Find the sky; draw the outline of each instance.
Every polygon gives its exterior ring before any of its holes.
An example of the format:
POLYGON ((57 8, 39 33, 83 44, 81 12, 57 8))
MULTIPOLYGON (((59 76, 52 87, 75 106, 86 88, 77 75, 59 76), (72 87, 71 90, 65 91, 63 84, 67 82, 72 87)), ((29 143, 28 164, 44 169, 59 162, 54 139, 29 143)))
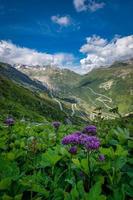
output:
POLYGON ((132 58, 133 52, 133 14, 132 10, 133 6, 133 0, 28 0, 0 0, 0 61, 7 62, 12 64, 43 65, 47 64, 56 65, 74 70, 80 73, 85 73, 93 69, 102 66, 109 66, 114 62, 132 58))

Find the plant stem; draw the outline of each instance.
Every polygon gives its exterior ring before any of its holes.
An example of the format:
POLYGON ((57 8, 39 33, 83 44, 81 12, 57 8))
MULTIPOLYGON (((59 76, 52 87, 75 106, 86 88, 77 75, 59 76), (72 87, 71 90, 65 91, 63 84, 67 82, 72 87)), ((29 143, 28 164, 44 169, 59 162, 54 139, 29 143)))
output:
POLYGON ((89 172, 88 170, 89 182, 89 187, 91 187, 91 169, 90 156, 90 152, 87 152, 87 157, 89 172))

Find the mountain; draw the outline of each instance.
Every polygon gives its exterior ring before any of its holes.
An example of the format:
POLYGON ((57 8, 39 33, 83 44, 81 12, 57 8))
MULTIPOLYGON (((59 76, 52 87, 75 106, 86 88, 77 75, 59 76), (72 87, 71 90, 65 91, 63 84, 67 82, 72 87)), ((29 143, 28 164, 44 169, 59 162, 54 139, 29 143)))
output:
POLYGON ((62 103, 61 107, 62 105, 63 110, 61 111, 57 102, 56 99, 52 99, 49 95, 49 93, 47 89, 42 83, 33 81, 26 75, 14 68, 7 64, 1 63, 0 64, 0 120, 2 120, 9 115, 20 119, 24 117, 25 119, 35 121, 50 121, 57 120, 64 121, 69 118, 70 121, 74 123, 78 122, 81 118, 75 116, 71 118, 71 107, 68 106, 62 103))
POLYGON ((35 66, 37 67, 28 67, 24 68, 23 66, 18 69, 26 74, 34 80, 38 80, 44 84, 51 89, 55 96, 57 96, 60 100, 74 104, 76 112, 82 111, 82 113, 89 115, 93 112, 95 116, 95 111, 97 108, 101 108, 103 113, 104 117, 114 117, 114 115, 108 111, 113 108, 118 106, 119 110, 123 115, 133 111, 133 79, 133 60, 129 60, 124 62, 115 62, 112 66, 108 67, 103 67, 93 70, 87 74, 83 75, 80 75, 70 70, 47 66, 41 67, 35 66))
POLYGON ((42 83, 37 80, 38 81, 34 81, 31 79, 25 74, 19 71, 10 65, 9 64, 1 63, 0 64, 0 74, 5 76, 14 81, 15 81, 20 84, 24 85, 25 87, 37 90, 38 88, 38 90, 47 91, 47 87, 42 84, 42 83))
POLYGON ((42 67, 38 66, 27 66, 19 65, 14 67, 18 68, 17 69, 26 74, 33 80, 38 80, 48 87, 49 88, 55 91, 61 91, 65 90, 68 86, 68 80, 69 82, 69 87, 71 88, 75 86, 76 86, 77 83, 79 83, 80 79, 81 76, 78 74, 74 72, 67 69, 61 69, 57 67, 51 66, 46 66, 42 67))

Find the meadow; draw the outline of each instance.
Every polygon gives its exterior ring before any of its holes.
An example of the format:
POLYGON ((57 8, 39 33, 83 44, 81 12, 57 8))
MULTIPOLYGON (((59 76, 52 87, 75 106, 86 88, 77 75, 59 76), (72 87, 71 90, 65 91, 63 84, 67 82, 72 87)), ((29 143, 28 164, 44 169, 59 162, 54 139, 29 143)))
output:
POLYGON ((132 122, 131 118, 122 118, 108 121, 100 120, 85 125, 85 127, 78 125, 66 125, 61 122, 39 123, 26 122, 25 120, 20 120, 9 118, 0 122, 0 199, 3 200, 133 200, 133 159, 132 155, 133 151, 132 122))

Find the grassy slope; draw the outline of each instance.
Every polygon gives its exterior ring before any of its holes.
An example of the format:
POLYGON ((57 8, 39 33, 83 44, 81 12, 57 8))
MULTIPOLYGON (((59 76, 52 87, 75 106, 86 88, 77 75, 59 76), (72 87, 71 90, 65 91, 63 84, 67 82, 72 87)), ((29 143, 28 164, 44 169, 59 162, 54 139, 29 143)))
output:
POLYGON ((49 120, 62 120, 65 116, 65 114, 59 111, 58 106, 51 100, 50 100, 46 95, 44 100, 44 98, 40 98, 38 94, 31 91, 19 85, 18 85, 11 80, 6 78, 6 77, 0 75, 0 108, 1 116, 3 116, 3 118, 8 114, 12 115, 18 118, 22 118, 24 116, 29 119, 32 120, 38 120, 38 121, 46 119, 49 120))
MULTIPOLYGON (((133 106, 132 104, 133 100, 133 96, 131 95, 132 85, 133 75, 132 66, 128 65, 126 66, 113 66, 109 68, 99 69, 94 70, 83 77, 82 81, 78 84, 80 85, 75 90, 76 93, 77 91, 77 95, 81 95, 82 93, 82 97, 86 102, 89 101, 89 98, 92 98, 93 101, 97 96, 93 95, 88 88, 88 86, 91 87, 94 91, 102 94, 112 98, 113 101, 111 105, 110 103, 110 106, 118 106, 121 112, 125 113, 128 112, 133 111, 133 106), (103 83, 104 83, 110 80, 114 81, 110 89, 106 90, 103 88, 98 87, 103 83)), ((98 105, 98 101, 94 101, 97 103, 98 105)), ((102 105, 100 102, 99 103, 99 105, 102 105)))

